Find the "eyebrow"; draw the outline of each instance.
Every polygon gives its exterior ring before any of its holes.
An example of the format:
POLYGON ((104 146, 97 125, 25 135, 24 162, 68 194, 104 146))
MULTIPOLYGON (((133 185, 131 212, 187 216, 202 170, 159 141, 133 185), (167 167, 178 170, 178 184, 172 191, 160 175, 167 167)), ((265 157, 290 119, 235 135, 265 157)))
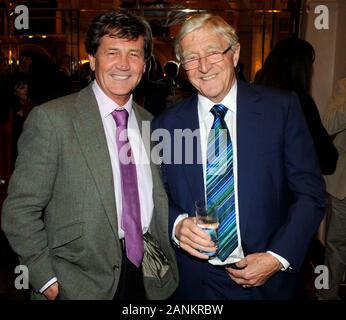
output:
POLYGON ((144 51, 141 49, 130 49, 130 51, 135 52, 139 52, 140 53, 144 51))
MULTIPOLYGON (((221 50, 223 49, 219 46, 221 45, 216 45, 213 44, 209 45, 203 50, 207 51, 213 49, 221 50)), ((197 52, 191 51, 190 52, 188 51, 182 56, 186 56, 195 54, 199 54, 197 52)))
MULTIPOLYGON (((105 51, 105 52, 110 51, 120 51, 121 48, 119 47, 108 47, 110 48, 106 48, 105 51)), ((143 49, 130 48, 129 51, 130 52, 135 52, 142 53, 143 51, 143 49)))

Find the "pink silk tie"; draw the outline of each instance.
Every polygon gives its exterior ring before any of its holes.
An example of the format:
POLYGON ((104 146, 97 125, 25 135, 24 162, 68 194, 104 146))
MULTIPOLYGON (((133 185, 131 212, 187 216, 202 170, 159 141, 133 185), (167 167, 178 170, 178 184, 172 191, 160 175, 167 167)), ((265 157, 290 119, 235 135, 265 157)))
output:
POLYGON ((140 207, 136 168, 127 134, 127 124, 129 116, 127 110, 123 109, 121 110, 115 110, 111 113, 117 125, 116 134, 116 141, 118 150, 120 171, 121 175, 122 205, 122 228, 125 234, 125 244, 127 257, 133 264, 139 267, 142 261, 144 252, 144 245, 142 233, 142 229, 140 211, 140 207))

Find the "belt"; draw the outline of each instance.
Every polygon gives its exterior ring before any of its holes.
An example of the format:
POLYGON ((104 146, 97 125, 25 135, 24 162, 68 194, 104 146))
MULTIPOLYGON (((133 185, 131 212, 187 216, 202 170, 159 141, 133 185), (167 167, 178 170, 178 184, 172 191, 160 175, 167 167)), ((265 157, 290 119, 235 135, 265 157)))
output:
MULTIPOLYGON (((120 240, 119 238, 120 245, 123 251, 125 250, 125 238, 121 238, 120 240)), ((144 236, 146 234, 143 234, 143 238, 144 236)))
POLYGON ((121 239, 119 239, 120 246, 123 252, 124 252, 125 248, 125 239, 123 238, 121 239))

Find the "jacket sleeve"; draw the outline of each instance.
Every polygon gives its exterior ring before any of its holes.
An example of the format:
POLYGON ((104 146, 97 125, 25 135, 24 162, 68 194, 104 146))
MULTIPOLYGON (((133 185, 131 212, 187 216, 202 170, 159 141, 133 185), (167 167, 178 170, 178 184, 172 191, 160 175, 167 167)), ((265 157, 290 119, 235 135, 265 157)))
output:
POLYGON ((325 184, 320 172, 314 146, 305 121, 297 96, 292 93, 288 107, 286 111, 286 116, 284 132, 284 161, 285 173, 289 190, 292 192, 292 199, 287 210, 287 215, 281 226, 275 233, 270 242, 268 250, 275 252, 286 259, 290 263, 292 270, 298 271, 304 259, 312 237, 315 234, 324 215, 325 203, 325 184))
POLYGON ((38 106, 30 114, 24 126, 23 132, 19 140, 18 146, 19 154, 16 163, 15 170, 9 184, 8 196, 4 203, 2 215, 2 227, 14 251, 19 255, 20 263, 27 266, 29 271, 29 281, 34 290, 37 291, 46 283, 51 279, 56 276, 52 268, 49 251, 46 231, 44 221, 44 211, 49 202, 51 196, 57 170, 58 154, 58 148, 56 136, 54 128, 45 111, 38 106))

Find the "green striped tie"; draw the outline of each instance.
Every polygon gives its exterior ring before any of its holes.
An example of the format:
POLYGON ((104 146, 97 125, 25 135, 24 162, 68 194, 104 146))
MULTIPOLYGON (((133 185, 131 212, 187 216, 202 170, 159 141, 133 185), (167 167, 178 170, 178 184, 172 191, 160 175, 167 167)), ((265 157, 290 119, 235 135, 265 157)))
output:
POLYGON ((206 176, 207 202, 208 207, 212 207, 217 203, 218 207, 219 227, 218 232, 218 251, 217 255, 221 261, 225 261, 238 245, 236 218, 235 208, 234 191, 233 160, 233 154, 231 138, 224 120, 225 115, 228 109, 223 104, 217 104, 210 110, 214 117, 214 121, 208 137, 207 160, 206 176))

